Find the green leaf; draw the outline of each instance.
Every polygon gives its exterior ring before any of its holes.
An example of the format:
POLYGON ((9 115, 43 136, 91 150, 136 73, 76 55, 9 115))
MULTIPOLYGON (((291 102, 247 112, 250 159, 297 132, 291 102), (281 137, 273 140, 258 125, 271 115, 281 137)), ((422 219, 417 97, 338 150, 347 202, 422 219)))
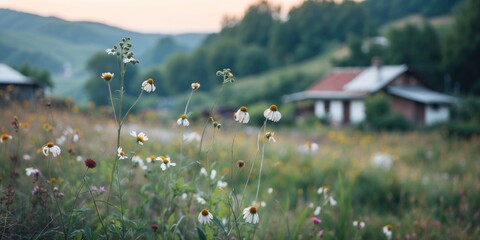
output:
POLYGON ((213 216, 213 221, 216 225, 222 229, 222 231, 226 233, 227 232, 224 227, 220 220, 215 216, 213 216))
POLYGON ((197 232, 200 240, 207 240, 207 238, 205 234, 201 228, 197 227, 197 232))

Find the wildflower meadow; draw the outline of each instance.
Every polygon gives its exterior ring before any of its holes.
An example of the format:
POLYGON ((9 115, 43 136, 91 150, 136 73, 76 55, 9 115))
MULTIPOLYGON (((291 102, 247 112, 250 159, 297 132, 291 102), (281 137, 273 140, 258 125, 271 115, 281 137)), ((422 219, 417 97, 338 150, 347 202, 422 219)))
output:
POLYGON ((98 73, 98 78, 109 91, 110 108, 99 108, 92 104, 83 109, 68 100, 56 101, 47 98, 36 101, 10 102, 1 106, 0 131, 0 239, 480 239, 480 147, 479 135, 469 139, 447 138, 444 131, 418 130, 404 133, 372 132, 327 127, 316 121, 293 126, 282 124, 282 102, 273 102, 265 106, 260 126, 253 122, 248 107, 239 102, 237 110, 228 115, 219 114, 216 109, 228 96, 222 93, 225 88, 235 89, 236 80, 234 69, 220 69, 212 74, 218 77, 218 91, 205 116, 200 114, 202 109, 190 107, 202 85, 201 78, 184 87, 191 90, 183 111, 166 113, 150 109, 139 111, 136 106, 143 96, 156 92, 155 79, 146 79, 138 88, 138 96, 131 106, 124 106, 125 73, 132 65, 141 64, 132 51, 130 40, 127 36, 104 53, 118 59, 119 77, 110 69, 98 73), (112 81, 120 82, 120 89, 111 88, 112 81))

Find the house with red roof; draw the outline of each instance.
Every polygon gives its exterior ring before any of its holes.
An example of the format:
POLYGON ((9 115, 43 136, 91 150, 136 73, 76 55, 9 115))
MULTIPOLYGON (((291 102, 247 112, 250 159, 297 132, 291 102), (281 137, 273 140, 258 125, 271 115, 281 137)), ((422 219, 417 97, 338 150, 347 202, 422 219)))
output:
POLYGON ((457 102, 456 98, 433 90, 432 86, 421 74, 405 65, 389 65, 383 66, 380 59, 374 59, 371 67, 357 67, 334 68, 320 80, 304 91, 283 96, 286 102, 293 102, 308 101, 312 103, 311 109, 318 118, 328 118, 332 123, 345 125, 362 122, 365 118, 365 99, 374 94, 382 92, 388 95, 391 100, 391 111, 402 114, 407 120, 414 124, 429 125, 435 123, 448 121, 450 116, 450 106, 457 102))

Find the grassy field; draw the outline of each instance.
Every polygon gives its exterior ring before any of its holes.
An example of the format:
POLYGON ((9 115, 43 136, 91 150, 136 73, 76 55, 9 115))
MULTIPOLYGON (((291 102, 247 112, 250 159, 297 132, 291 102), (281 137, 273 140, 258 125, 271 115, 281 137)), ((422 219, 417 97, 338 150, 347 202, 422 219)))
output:
POLYGON ((129 116, 123 125, 119 142, 128 158, 117 161, 117 136, 118 126, 109 110, 93 107, 83 112, 69 102, 48 104, 46 100, 33 103, 12 103, 1 107, 0 134, 4 134, 0 146, 1 181, 0 186, 0 239, 270 239, 388 239, 382 229, 390 223, 394 239, 479 239, 480 201, 480 137, 467 140, 446 138, 443 131, 396 133, 378 133, 360 132, 353 129, 333 129, 314 122, 309 125, 285 127, 269 121, 265 125, 241 124, 231 119, 224 120, 220 129, 200 118, 186 127, 177 126, 177 117, 149 111, 129 116), (260 221, 256 224, 248 223, 242 217, 242 209, 254 206, 260 221), (42 148, 50 141, 61 148, 61 154, 56 157, 42 154, 42 148), (162 170, 162 161, 147 162, 147 158, 155 158, 160 156, 168 157, 175 165, 162 170), (209 224, 203 224, 197 219, 205 208, 214 216, 209 224), (130 131, 143 132, 149 137, 142 145, 138 144, 138 138, 130 136, 130 131), (88 157, 96 161, 96 168, 88 168, 84 162, 88 157), (275 142, 264 139, 266 132, 274 132, 275 142), (26 175, 26 168, 38 169, 39 174, 26 175), (353 221, 365 222, 363 230, 353 226, 353 221), (328 192, 319 193, 323 186, 328 186, 328 192))

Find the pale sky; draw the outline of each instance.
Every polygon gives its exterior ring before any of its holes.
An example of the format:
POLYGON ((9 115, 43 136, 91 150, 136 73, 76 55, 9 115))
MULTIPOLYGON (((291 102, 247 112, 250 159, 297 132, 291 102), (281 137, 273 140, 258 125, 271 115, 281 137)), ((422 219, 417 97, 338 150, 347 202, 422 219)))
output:
MULTIPOLYGON (((44 16, 53 16, 72 21, 93 21, 123 28, 129 30, 152 33, 174 33, 197 32, 218 32, 221 28, 222 19, 226 16, 232 16, 241 17, 249 6, 260 0, 0 0, 0 8, 6 8, 19 11, 32 13, 44 16)), ((282 6, 282 12, 285 13, 293 6, 301 4, 304 0, 269 0, 270 3, 282 6)))

